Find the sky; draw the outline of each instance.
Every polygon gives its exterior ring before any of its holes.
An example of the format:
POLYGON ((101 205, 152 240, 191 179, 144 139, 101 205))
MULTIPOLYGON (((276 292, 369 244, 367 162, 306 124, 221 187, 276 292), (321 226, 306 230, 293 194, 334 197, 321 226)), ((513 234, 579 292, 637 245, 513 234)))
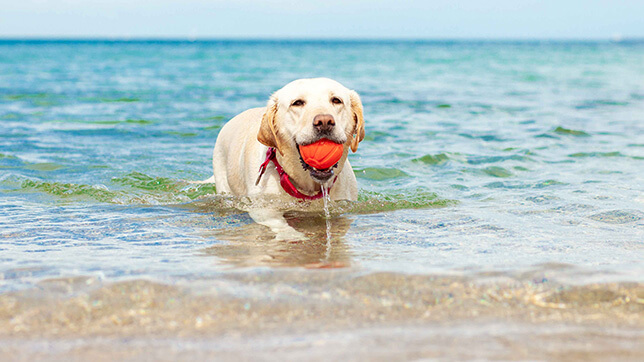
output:
POLYGON ((346 38, 477 39, 587 39, 644 38, 644 0, 440 0, 343 0, 185 0, 181 1, 159 0, 0 0, 0 37, 5 38, 231 38, 346 38))

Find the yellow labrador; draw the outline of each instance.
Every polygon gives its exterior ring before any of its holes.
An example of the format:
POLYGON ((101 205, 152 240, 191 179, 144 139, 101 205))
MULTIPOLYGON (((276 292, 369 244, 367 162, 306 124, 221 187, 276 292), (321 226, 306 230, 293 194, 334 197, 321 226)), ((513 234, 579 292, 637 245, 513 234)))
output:
MULTIPOLYGON (((350 148, 354 153, 364 137, 363 107, 357 92, 348 89, 336 81, 326 78, 294 80, 270 96, 267 107, 250 109, 234 117, 221 129, 215 145, 213 156, 214 180, 217 192, 243 196, 254 196, 271 195, 286 200, 320 198, 321 184, 330 187, 330 197, 334 200, 356 200, 358 191, 356 179, 347 157, 350 148), (344 146, 343 154, 337 164, 325 170, 318 170, 304 163, 299 152, 299 146, 310 144, 324 138, 344 146)), ((287 227, 286 222, 278 211, 257 209, 249 211, 254 220, 270 227, 277 232, 287 227)))

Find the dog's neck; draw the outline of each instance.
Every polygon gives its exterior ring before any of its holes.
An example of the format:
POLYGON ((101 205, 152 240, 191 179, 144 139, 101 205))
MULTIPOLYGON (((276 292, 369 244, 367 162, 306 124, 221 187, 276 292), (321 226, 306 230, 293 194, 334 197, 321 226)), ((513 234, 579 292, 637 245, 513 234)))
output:
MULTIPOLYGON (((312 201, 323 197, 322 189, 313 194, 306 194, 301 192, 292 182, 289 175, 281 165, 277 158, 278 156, 276 149, 271 147, 267 149, 265 161, 260 166, 258 178, 255 183, 257 185, 261 180, 261 179, 269 165, 272 162, 278 174, 280 181, 280 185, 287 194, 301 200, 312 201)), ((337 179, 337 175, 329 186, 329 190, 331 188, 337 179)))
POLYGON ((313 180, 310 175, 309 172, 303 169, 299 161, 294 162, 295 157, 282 157, 280 153, 276 151, 276 160, 282 167, 289 176, 292 183, 297 189, 306 194, 315 194, 322 191, 320 184, 313 180))

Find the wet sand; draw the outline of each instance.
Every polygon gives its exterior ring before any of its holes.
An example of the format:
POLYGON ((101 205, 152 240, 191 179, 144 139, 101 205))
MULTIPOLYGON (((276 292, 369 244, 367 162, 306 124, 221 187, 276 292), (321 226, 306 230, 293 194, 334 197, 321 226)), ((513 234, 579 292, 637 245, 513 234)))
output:
POLYGON ((219 279, 171 285, 152 281, 136 280, 105 284, 94 278, 51 279, 39 283, 37 287, 0 296, 0 352, 4 359, 155 360, 211 359, 364 360, 416 359, 420 358, 489 359, 638 360, 644 356, 644 285, 637 283, 610 283, 573 286, 549 282, 536 282, 530 273, 511 278, 496 276, 488 280, 458 277, 409 275, 393 273, 358 273, 345 270, 267 270, 257 274, 232 273, 219 279))

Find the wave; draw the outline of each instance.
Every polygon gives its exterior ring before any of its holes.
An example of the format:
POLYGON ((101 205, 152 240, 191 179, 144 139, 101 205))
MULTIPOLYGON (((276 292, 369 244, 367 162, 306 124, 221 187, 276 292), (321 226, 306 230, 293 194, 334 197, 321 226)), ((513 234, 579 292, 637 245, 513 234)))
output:
MULTIPOLYGON (((297 200, 277 200, 269 196, 261 199, 251 199, 247 197, 237 197, 217 195, 214 184, 193 184, 189 182, 170 178, 150 176, 139 172, 133 172, 111 179, 111 188, 103 184, 94 185, 41 181, 18 176, 6 177, 0 181, 0 191, 7 193, 39 193, 54 197, 57 201, 74 202, 97 202, 130 205, 180 205, 186 208, 204 211, 223 211, 231 209, 247 210, 252 207, 274 205, 278 202, 282 205, 280 209, 306 211, 320 209, 321 199, 310 203, 297 200)), ((418 188, 379 192, 360 190, 358 200, 354 202, 343 201, 330 203, 330 207, 332 214, 353 213, 367 213, 407 209, 444 207, 456 204, 455 200, 443 199, 435 193, 425 189, 418 188)))
POLYGON ((161 177, 155 177, 137 172, 133 172, 121 177, 112 179, 112 184, 116 185, 118 189, 110 188, 102 183, 93 185, 43 181, 16 176, 12 177, 5 177, 0 183, 4 192, 13 193, 40 193, 52 196, 61 201, 93 201, 120 204, 173 204, 189 202, 203 196, 214 194, 215 190, 214 185, 202 184, 192 184, 186 181, 182 181, 161 177))

